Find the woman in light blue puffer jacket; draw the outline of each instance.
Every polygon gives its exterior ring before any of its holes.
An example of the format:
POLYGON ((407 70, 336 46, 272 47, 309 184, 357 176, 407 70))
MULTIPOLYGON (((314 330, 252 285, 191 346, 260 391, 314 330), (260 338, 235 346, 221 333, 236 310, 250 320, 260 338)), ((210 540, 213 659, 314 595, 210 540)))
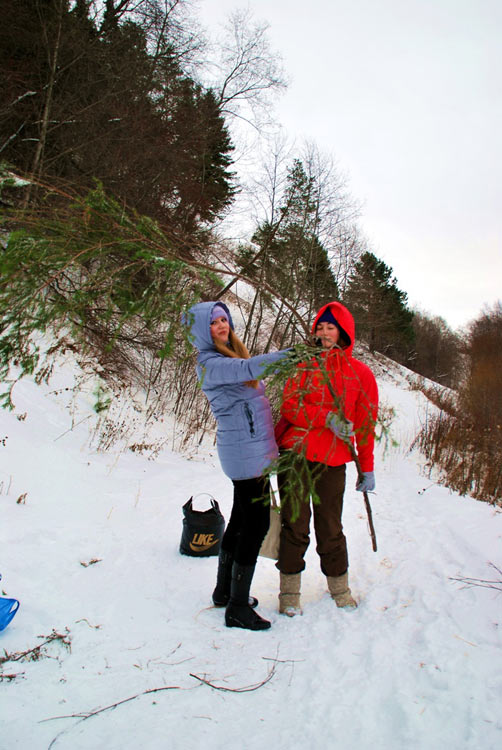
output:
POLYGON ((272 414, 261 378, 266 367, 288 355, 287 351, 271 353, 250 357, 246 348, 236 335, 230 311, 223 302, 202 302, 193 306, 184 318, 185 324, 189 326, 192 340, 198 351, 196 370, 203 391, 208 399, 217 423, 217 450, 223 470, 234 484, 234 500, 231 514, 221 545, 216 586, 212 596, 215 606, 226 606, 225 619, 226 625, 254 630, 268 629, 271 623, 259 616, 254 609, 258 601, 248 595, 260 547, 268 529, 270 508, 263 501, 269 494, 269 479, 263 474, 278 454, 273 428, 272 414))

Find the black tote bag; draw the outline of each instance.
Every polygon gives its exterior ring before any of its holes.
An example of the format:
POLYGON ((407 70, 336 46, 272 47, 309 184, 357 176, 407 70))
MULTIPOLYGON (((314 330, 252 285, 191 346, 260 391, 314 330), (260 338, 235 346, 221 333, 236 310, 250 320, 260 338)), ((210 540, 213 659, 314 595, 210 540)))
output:
POLYGON ((180 546, 180 553, 188 556, 197 557, 218 556, 225 525, 225 520, 214 497, 208 493, 199 493, 202 495, 207 494, 211 499, 211 507, 203 512, 193 509, 193 496, 183 505, 183 525, 180 546))

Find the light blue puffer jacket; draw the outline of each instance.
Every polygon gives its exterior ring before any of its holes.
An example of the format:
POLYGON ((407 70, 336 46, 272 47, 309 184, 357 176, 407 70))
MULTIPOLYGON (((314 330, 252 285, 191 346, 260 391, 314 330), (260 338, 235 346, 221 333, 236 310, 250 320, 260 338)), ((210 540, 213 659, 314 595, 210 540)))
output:
POLYGON ((247 479, 260 476, 278 454, 274 437, 272 416, 269 402, 265 395, 264 385, 261 381, 257 388, 245 385, 246 381, 260 379, 266 367, 287 355, 286 351, 263 354, 246 359, 237 359, 226 357, 215 350, 210 331, 211 314, 216 303, 228 313, 230 327, 234 329, 232 318, 227 306, 220 301, 198 303, 192 307, 184 317, 185 324, 189 326, 193 342, 198 351, 196 371, 203 390, 208 399, 217 423, 217 449, 222 468, 226 475, 235 480, 247 479))

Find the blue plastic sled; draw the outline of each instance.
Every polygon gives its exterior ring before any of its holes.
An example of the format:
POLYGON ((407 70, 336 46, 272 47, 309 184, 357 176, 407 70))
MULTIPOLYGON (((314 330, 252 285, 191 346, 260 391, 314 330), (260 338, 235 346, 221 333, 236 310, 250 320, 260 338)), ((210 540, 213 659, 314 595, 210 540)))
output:
POLYGON ((19 607, 19 601, 15 599, 9 598, 0 598, 0 631, 4 630, 11 621, 16 613, 19 607))

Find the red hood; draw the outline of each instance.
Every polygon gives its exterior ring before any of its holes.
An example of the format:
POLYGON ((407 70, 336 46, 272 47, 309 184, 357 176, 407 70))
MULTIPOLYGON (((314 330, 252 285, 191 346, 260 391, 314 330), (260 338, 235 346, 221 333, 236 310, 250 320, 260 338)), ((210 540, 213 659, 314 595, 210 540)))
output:
POLYGON ((311 331, 312 335, 315 335, 315 330, 318 320, 327 309, 329 309, 334 317, 350 339, 350 343, 344 350, 348 355, 352 354, 355 338, 355 326, 353 316, 345 306, 338 302, 330 302, 323 306, 318 312, 314 320, 311 331))

